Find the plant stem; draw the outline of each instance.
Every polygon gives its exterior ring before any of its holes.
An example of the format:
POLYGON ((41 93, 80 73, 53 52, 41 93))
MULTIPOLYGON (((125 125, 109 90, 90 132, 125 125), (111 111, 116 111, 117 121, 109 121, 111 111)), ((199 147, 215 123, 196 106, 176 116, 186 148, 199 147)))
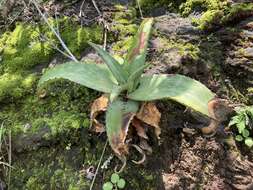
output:
POLYGON ((138 7, 140 14, 142 20, 144 18, 142 12, 141 6, 140 5, 139 0, 136 0, 137 2, 138 7))
POLYGON ((73 61, 78 62, 78 61, 75 57, 71 52, 68 47, 67 47, 65 43, 60 36, 49 22, 45 15, 42 12, 39 7, 38 2, 37 4, 36 0, 32 0, 32 1, 40 15, 41 15, 43 19, 52 31, 56 36, 60 42, 62 46, 67 52, 70 56, 73 61))
POLYGON ((96 169, 95 174, 92 181, 90 188, 90 190, 92 190, 96 177, 101 164, 105 151, 108 144, 108 138, 104 146, 103 151, 100 158, 99 162, 96 169))

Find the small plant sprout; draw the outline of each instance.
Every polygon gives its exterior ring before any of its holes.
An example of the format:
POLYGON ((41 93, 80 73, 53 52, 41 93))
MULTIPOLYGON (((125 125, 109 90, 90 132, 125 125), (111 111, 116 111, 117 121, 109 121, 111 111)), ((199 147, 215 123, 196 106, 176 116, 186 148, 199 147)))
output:
POLYGON ((123 178, 119 178, 121 177, 116 173, 113 173, 111 176, 111 181, 109 182, 104 183, 103 188, 103 190, 107 190, 120 189, 124 189, 126 184, 126 182, 123 178))
POLYGON ((236 114, 230 121, 229 126, 236 127, 238 133, 240 133, 235 136, 236 141, 243 142, 249 147, 251 148, 253 145, 253 139, 251 135, 252 135, 253 125, 253 106, 245 106, 247 107, 237 108, 236 110, 236 114))
MULTIPOLYGON (((208 104, 212 99, 212 105, 217 105, 218 103, 215 98, 215 94, 210 91, 206 86, 195 80, 185 76, 177 74, 168 75, 164 74, 144 75, 144 70, 150 65, 145 62, 147 52, 148 42, 152 27, 153 19, 149 18, 143 20, 123 63, 122 65, 112 56, 106 51, 99 46, 92 43, 90 44, 104 60, 105 64, 86 63, 82 62, 77 63, 71 62, 56 66, 46 72, 41 78, 38 85, 41 86, 45 83, 54 79, 63 78, 87 87, 104 93, 101 97, 95 100, 91 108, 91 117, 92 129, 98 132, 102 132, 106 131, 110 146, 118 157, 125 163, 126 157, 129 151, 129 143, 126 143, 128 131, 130 127, 135 130, 141 140, 140 142, 144 142, 148 140, 147 132, 147 126, 154 129, 158 139, 161 132, 159 125, 161 114, 152 101, 167 98, 182 104, 216 121, 216 116, 208 104), (105 127, 97 118, 100 113, 106 111, 105 127)), ((137 146, 130 146, 135 147, 139 153, 143 153, 137 146)))

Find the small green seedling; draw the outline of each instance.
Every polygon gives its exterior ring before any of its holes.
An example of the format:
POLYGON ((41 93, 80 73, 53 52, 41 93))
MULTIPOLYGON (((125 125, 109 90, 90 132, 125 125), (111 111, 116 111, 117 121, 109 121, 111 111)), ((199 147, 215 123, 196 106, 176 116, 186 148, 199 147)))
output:
POLYGON ((248 106, 244 107, 236 109, 236 115, 233 117, 232 118, 229 124, 229 126, 235 126, 239 134, 235 136, 236 141, 243 142, 249 147, 252 147, 253 145, 253 139, 250 135, 252 134, 253 126, 253 106, 248 106))
POLYGON ((111 181, 109 182, 104 183, 103 188, 103 190, 107 190, 120 189, 124 189, 125 185, 126 185, 126 181, 122 178, 120 178, 120 177, 117 173, 113 173, 111 176, 111 181))
POLYGON ((99 46, 92 43, 90 44, 98 53, 106 64, 84 63, 74 63, 72 62, 59 65, 47 71, 41 78, 39 82, 39 86, 54 79, 63 78, 95 90, 105 93, 109 100, 106 113, 106 125, 105 129, 108 137, 109 143, 113 150, 120 159, 128 153, 128 146, 125 142, 130 124, 134 117, 140 110, 142 103, 166 98, 176 101, 204 115, 209 116, 208 107, 208 102, 213 99, 215 95, 207 87, 195 80, 185 76, 177 74, 169 75, 163 74, 145 75, 144 70, 150 65, 145 62, 147 52, 148 42, 152 27, 153 19, 149 18, 143 20, 130 48, 128 53, 122 64, 120 63, 106 51, 99 46))

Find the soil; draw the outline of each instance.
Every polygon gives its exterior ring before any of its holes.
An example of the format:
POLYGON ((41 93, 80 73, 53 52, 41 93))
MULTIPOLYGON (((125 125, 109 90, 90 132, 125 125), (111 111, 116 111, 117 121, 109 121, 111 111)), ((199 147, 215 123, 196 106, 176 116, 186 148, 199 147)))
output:
MULTIPOLYGON (((161 138, 158 143, 154 138, 150 138, 149 144, 151 145, 153 152, 142 165, 134 165, 130 160, 138 157, 134 152, 130 155, 126 170, 122 173, 128 184, 126 190, 178 190, 194 189, 213 190, 249 190, 253 189, 253 151, 229 138, 231 134, 224 133, 224 131, 219 131, 212 137, 206 137, 202 135, 199 129, 208 125, 209 120, 187 110, 183 106, 167 101, 158 101, 157 105, 162 114, 161 126, 162 130, 161 138)), ((243 94, 252 86, 252 48, 252 39, 248 39, 249 32, 253 32, 252 15, 227 26, 223 26, 210 33, 201 32, 191 24, 190 18, 185 18, 173 13, 169 13, 156 18, 155 28, 158 34, 152 37, 149 53, 149 61, 153 63, 152 68, 146 73, 181 73, 201 81, 220 96, 236 103, 252 102, 252 95, 248 94, 245 101, 231 94, 231 86, 243 94), (192 44, 200 49, 197 53, 197 58, 195 58, 191 49, 178 46, 178 44, 192 44), (238 48, 245 48, 249 55, 239 55, 235 53, 238 48), (162 43, 164 39, 169 41, 174 40, 176 45, 172 46, 162 43), (241 30, 230 34, 229 27, 241 30), (215 72, 219 72, 218 78, 215 72)), ((31 173, 21 179, 17 176, 12 176, 13 189, 26 189, 27 179, 31 176, 36 176, 32 167, 40 168, 39 164, 46 165, 57 162, 53 167, 46 171, 52 172, 57 169, 67 168, 69 163, 76 174, 90 166, 96 166, 100 156, 105 139, 105 135, 98 135, 88 132, 86 128, 74 132, 76 136, 63 136, 53 142, 49 141, 44 142, 41 138, 35 135, 36 140, 21 139, 18 145, 13 148, 13 163, 20 163, 17 165, 31 173), (40 163, 29 167, 25 165, 33 158, 40 163), (71 143, 71 151, 64 150, 67 143, 71 143), (23 147, 36 144, 33 149, 23 147), (28 141, 28 145, 21 142, 28 141), (57 159, 62 156, 63 160, 57 159), (62 160, 66 163, 61 164, 62 160)), ((90 16, 80 19, 80 24, 89 25, 98 21, 98 16, 90 0, 84 9, 85 14, 90 16)), ((118 162, 114 158, 108 169, 99 171, 94 189, 101 190, 102 185, 118 162)), ((105 19, 110 22, 110 16, 113 12, 111 1, 97 1, 99 7, 103 13, 105 19)), ((73 16, 80 8, 81 0, 76 3, 71 3, 59 14, 73 16)), ((29 8, 25 15, 18 16, 17 21, 32 20, 28 15, 32 15, 29 8)), ((84 52, 83 60, 90 56, 94 59, 98 59, 89 49, 84 52)), ((46 7, 50 13, 53 6, 63 5, 49 3, 46 7)), ((5 189, 7 183, 0 180, 0 190, 5 189)), ((56 189, 71 189, 59 183, 56 189)), ((111 154, 111 150, 107 147, 105 159, 111 154)), ((45 174, 45 179, 41 179, 40 183, 50 183, 42 180, 48 179, 45 174)), ((49 186, 45 185, 43 189, 55 189, 49 186)), ((120 1, 125 5, 130 1, 120 1)), ((67 183, 78 183, 69 180, 67 183)), ((150 137, 155 136, 150 131, 150 137)), ((85 177, 80 177, 86 180, 90 183, 85 177)), ((82 189, 88 189, 87 185, 82 189)), ((67 175, 72 176, 72 172, 67 175)))

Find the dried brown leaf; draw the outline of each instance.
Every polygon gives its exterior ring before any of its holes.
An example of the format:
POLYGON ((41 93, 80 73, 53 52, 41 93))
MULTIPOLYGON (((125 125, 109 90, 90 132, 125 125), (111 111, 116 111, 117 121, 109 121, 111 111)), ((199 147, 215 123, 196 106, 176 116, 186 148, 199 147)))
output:
POLYGON ((99 122, 96 118, 101 112, 105 112, 107 108, 109 100, 107 96, 105 95, 103 95, 97 99, 92 103, 90 115, 91 122, 91 126, 90 126, 92 131, 100 133, 105 132, 105 126, 99 122))
POLYGON ((209 136, 213 136, 216 132, 217 128, 219 127, 222 122, 227 120, 229 115, 231 114, 233 110, 229 105, 227 100, 216 98, 215 98, 208 102, 208 110, 210 118, 210 123, 208 126, 201 129, 202 133, 209 136))
POLYGON ((155 132, 158 139, 159 139, 159 135, 161 134, 161 130, 159 124, 161 118, 161 114, 154 103, 150 102, 148 102, 143 104, 142 105, 142 106, 138 113, 137 113, 136 117, 141 121, 155 128, 155 132))
POLYGON ((229 105, 227 100, 216 98, 215 98, 210 101, 209 100, 208 106, 208 110, 210 117, 214 119, 222 122, 227 120, 228 116, 233 110, 229 105))
POLYGON ((132 162, 138 165, 143 164, 145 162, 146 158, 146 154, 145 153, 139 146, 132 144, 131 146, 135 148, 142 156, 142 159, 138 161, 132 160, 132 162))
POLYGON ((153 151, 152 148, 148 143, 146 139, 142 139, 141 138, 139 147, 147 152, 148 155, 152 154, 153 151))
POLYGON ((128 154, 129 147, 128 146, 125 142, 127 135, 129 127, 129 126, 135 115, 135 113, 127 113, 123 115, 121 131, 119 135, 115 135, 112 139, 111 146, 112 148, 119 158, 128 154))
POLYGON ((132 122, 132 126, 135 128, 138 135, 139 136, 145 139, 148 139, 148 137, 146 133, 145 127, 144 127, 139 119, 135 118, 134 118, 132 122))

